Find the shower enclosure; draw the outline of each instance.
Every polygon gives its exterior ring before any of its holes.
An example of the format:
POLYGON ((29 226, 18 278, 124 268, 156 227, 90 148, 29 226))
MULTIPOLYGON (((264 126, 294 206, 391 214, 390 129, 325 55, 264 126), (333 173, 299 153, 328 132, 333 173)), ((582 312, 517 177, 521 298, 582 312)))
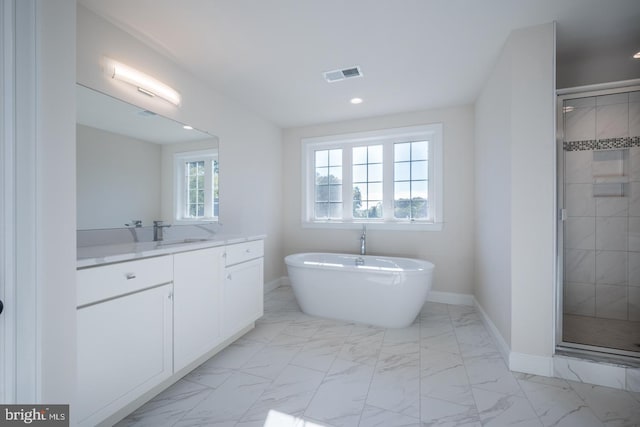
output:
POLYGON ((636 357, 640 357, 640 85, 594 91, 569 93, 558 97, 558 165, 559 169, 558 202, 560 209, 559 233, 560 279, 561 287, 557 337, 558 344, 563 347, 636 357))

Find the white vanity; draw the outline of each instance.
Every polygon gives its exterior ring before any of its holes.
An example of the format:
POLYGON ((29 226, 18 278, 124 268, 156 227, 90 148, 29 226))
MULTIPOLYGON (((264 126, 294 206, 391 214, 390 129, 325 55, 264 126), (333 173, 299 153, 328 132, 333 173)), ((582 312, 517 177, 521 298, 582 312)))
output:
POLYGON ((263 275, 264 235, 245 238, 224 238, 188 243, 162 243, 150 242, 127 245, 84 248, 79 254, 77 278, 78 367, 78 395, 76 418, 82 426, 111 425, 251 329, 263 312, 263 275))

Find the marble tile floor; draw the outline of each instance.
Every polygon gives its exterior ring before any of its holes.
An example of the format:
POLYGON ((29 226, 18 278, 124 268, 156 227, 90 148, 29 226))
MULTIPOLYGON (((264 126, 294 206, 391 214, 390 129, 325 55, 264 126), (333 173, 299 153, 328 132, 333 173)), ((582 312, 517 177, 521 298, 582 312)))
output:
POLYGON ((565 314, 563 317, 563 341, 568 342, 622 350, 640 352, 640 321, 635 321, 598 318, 587 316, 565 314))
POLYGON ((581 383, 510 372, 474 307, 427 303, 413 325, 404 329, 387 329, 312 317, 301 313, 289 287, 279 287, 265 296, 265 315, 256 323, 256 328, 215 356, 120 422, 118 426, 326 427, 467 426, 640 426, 640 394, 581 383))

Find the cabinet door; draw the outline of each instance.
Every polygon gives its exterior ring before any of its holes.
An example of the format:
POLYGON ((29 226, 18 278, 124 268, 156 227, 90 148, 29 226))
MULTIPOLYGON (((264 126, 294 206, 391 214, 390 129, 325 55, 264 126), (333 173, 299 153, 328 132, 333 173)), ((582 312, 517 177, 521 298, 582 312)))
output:
POLYGON ((172 349, 171 345, 172 325, 171 283, 85 307, 77 310, 78 400, 77 415, 80 425, 93 426, 123 407, 131 401, 172 375, 172 349))
POLYGON ((222 318, 223 336, 227 338, 253 322, 263 315, 263 258, 254 259, 254 260, 234 265, 226 268, 223 289, 223 298, 224 304, 222 310, 223 315, 222 318))
POLYGON ((215 247, 206 249, 176 254, 174 256, 174 372, 180 370, 217 345, 220 341, 220 290, 222 278, 224 247, 215 247))

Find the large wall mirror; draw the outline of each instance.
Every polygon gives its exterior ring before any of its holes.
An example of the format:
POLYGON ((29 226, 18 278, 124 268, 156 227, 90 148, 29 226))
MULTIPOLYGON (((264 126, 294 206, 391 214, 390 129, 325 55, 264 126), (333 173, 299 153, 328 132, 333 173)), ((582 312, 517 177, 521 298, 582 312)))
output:
POLYGON ((155 219, 174 224, 177 220, 216 221, 219 207, 217 198, 218 138, 164 117, 83 86, 77 84, 77 230, 117 228, 133 225, 133 221, 142 221, 142 226, 150 226, 155 219), (183 185, 184 189, 178 189, 177 185, 183 185))

